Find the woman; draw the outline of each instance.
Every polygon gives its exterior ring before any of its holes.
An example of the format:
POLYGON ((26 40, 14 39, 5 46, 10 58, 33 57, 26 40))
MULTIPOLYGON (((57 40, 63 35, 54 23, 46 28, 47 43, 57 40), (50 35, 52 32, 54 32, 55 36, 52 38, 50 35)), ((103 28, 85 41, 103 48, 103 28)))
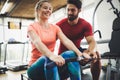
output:
POLYGON ((35 22, 31 24, 28 28, 28 37, 30 38, 32 47, 32 54, 31 59, 29 65, 29 67, 27 71, 28 76, 33 80, 63 80, 69 76, 71 79, 72 80, 81 80, 80 69, 79 65, 80 66, 78 62, 71 62, 64 65, 65 63, 65 58, 70 58, 79 56, 83 56, 87 58, 90 58, 89 55, 88 55, 85 53, 82 54, 75 46, 63 33, 60 28, 56 25, 55 25, 48 23, 48 20, 50 16, 52 13, 52 7, 50 3, 46 0, 42 1, 40 0, 36 5, 35 10, 38 21, 35 22), (57 39, 60 39, 63 44, 70 50, 73 50, 71 51, 67 51, 61 54, 62 55, 57 55, 53 54, 54 49, 55 45, 57 39), (47 70, 46 68, 46 64, 51 61, 56 62, 57 66, 51 69, 47 70), (63 70, 64 69, 66 70, 63 70))

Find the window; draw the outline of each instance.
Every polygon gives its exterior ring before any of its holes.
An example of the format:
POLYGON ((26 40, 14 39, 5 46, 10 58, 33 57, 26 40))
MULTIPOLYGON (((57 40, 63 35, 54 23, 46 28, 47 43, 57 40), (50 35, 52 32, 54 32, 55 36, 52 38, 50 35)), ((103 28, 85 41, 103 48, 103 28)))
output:
POLYGON ((8 22, 8 29, 21 29, 21 22, 8 22))

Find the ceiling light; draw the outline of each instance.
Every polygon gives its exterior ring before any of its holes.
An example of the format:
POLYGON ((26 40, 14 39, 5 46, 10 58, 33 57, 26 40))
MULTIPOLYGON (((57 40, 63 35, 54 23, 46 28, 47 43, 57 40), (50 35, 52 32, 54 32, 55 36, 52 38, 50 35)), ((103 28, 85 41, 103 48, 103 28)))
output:
POLYGON ((6 13, 13 4, 13 3, 8 2, 10 3, 7 2, 10 0, 7 0, 4 5, 0 12, 0 14, 2 14, 6 13))

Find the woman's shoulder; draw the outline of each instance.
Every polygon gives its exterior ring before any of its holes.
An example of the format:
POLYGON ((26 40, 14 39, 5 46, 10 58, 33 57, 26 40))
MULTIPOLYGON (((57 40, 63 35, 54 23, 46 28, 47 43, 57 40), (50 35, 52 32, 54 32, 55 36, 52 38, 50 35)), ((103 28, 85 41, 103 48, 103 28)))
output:
POLYGON ((38 27, 39 26, 40 26, 38 22, 32 22, 31 24, 30 22, 29 28, 32 28, 37 29, 38 27))
POLYGON ((60 27, 58 25, 54 24, 50 24, 51 28, 51 29, 56 30, 60 30, 60 27))
POLYGON ((58 27, 58 25, 50 23, 49 23, 51 27, 55 27, 54 28, 58 27))
POLYGON ((29 24, 31 25, 38 25, 38 22, 33 22, 31 23, 29 24))
POLYGON ((35 31, 39 30, 39 24, 37 22, 33 22, 29 24, 28 29, 29 30, 37 30, 35 31))

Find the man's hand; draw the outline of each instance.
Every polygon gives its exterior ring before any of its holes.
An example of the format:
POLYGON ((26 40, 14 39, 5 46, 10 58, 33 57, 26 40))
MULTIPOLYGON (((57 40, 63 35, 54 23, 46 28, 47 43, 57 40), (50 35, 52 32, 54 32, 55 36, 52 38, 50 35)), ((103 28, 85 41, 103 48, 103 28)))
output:
POLYGON ((90 57, 94 58, 98 58, 96 52, 87 50, 86 50, 82 53, 87 53, 90 57))
POLYGON ((94 64, 99 58, 100 60, 100 55, 97 50, 96 52, 86 50, 85 52, 86 52, 94 59, 93 62, 94 64))
POLYGON ((87 53, 83 53, 82 56, 85 58, 81 60, 80 63, 83 67, 84 66, 89 62, 91 58, 87 53))

